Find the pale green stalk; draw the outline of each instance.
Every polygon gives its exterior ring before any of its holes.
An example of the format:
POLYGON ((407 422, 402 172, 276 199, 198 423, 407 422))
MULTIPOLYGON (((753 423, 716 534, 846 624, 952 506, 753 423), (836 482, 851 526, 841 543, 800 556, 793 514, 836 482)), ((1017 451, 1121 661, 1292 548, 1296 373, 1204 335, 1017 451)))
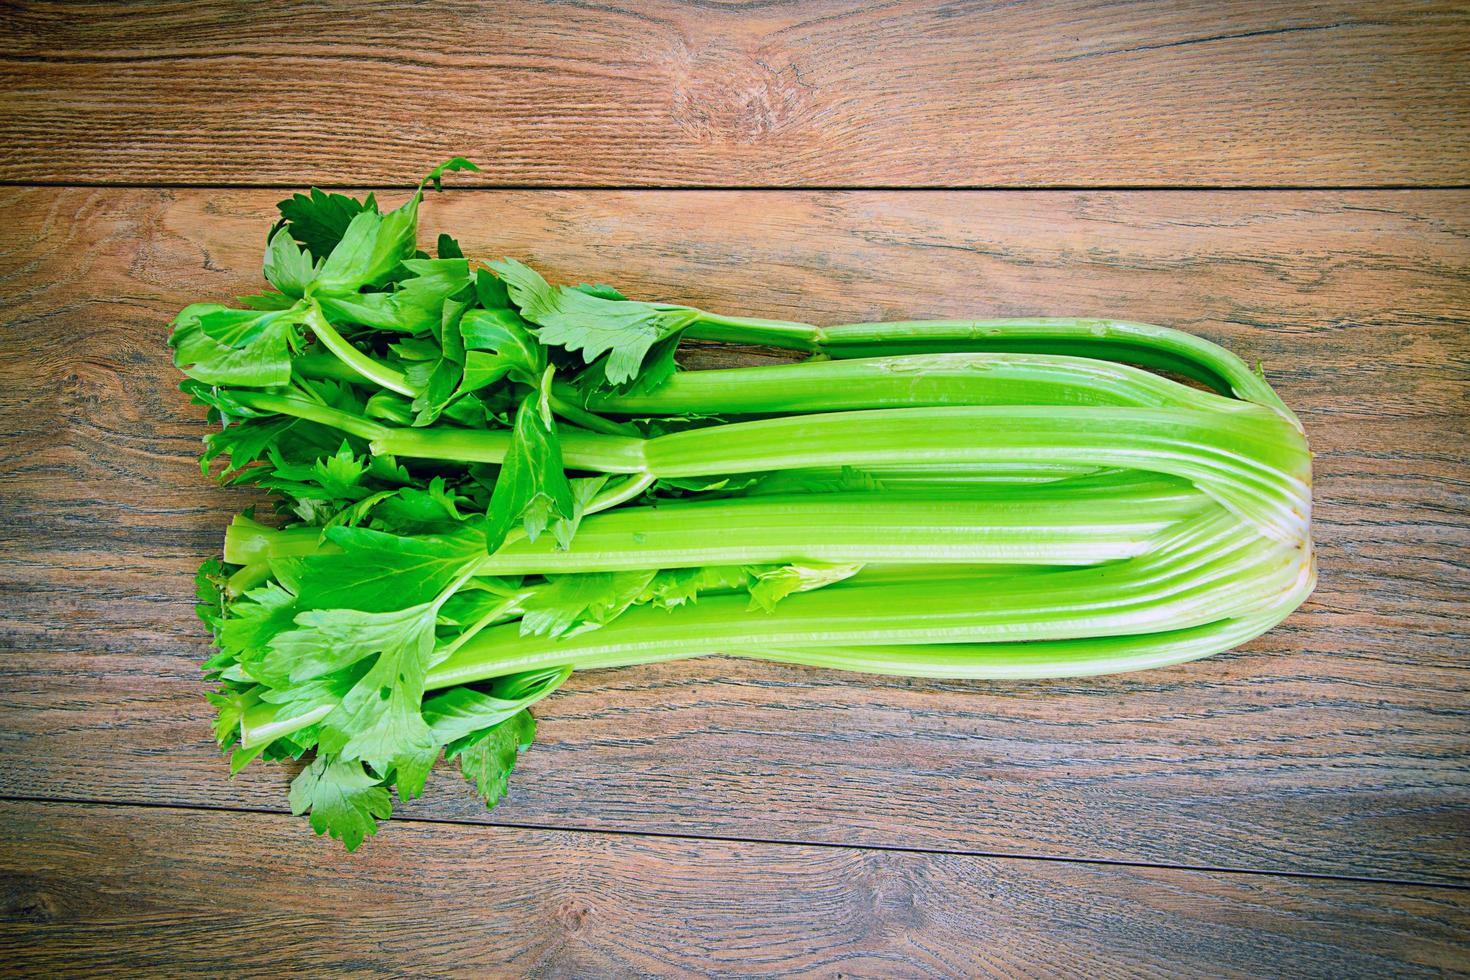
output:
MULTIPOLYGON (((942 489, 771 495, 666 502, 653 506, 608 508, 635 494, 647 478, 636 480, 597 501, 604 513, 589 513, 566 550, 544 536, 532 542, 519 535, 479 563, 479 575, 553 574, 787 562, 1089 564, 1137 556, 1154 546, 1155 538, 1178 521, 1209 507, 1209 498, 1182 481, 1121 475, 1017 489, 1003 486, 950 487, 942 489)), ((235 564, 261 564, 271 558, 300 557, 317 552, 320 529, 304 528, 276 531, 241 516, 226 533, 225 560, 235 564)))
POLYGON ((544 667, 566 665, 584 669, 642 663, 648 659, 747 650, 970 643, 979 646, 992 642, 1046 641, 1109 636, 1132 636, 1196 627, 1233 617, 1234 609, 1256 610, 1267 597, 1290 603, 1307 564, 1282 546, 1256 539, 1223 555, 1143 588, 1099 575, 1096 568, 1020 576, 1012 582, 985 579, 983 599, 963 583, 918 582, 913 585, 839 585, 787 598, 770 614, 751 613, 743 597, 712 597, 671 612, 634 608, 603 628, 561 640, 521 636, 516 623, 489 629, 429 672, 431 689, 544 667))
MULTIPOLYGON (((935 407, 951 405, 1072 405, 1193 408, 1226 411, 1242 406, 1242 402, 1194 389, 1130 366, 1074 357, 1034 354, 961 352, 815 361, 729 369, 679 372, 651 391, 595 391, 585 401, 592 411, 631 415, 736 414, 790 414, 901 407, 935 407)), ((556 388, 563 400, 579 397, 569 384, 556 388)))
POLYGON ((331 352, 342 364, 361 377, 399 394, 412 397, 417 393, 408 382, 404 374, 367 356, 342 337, 328 321, 314 301, 305 306, 303 321, 327 350, 331 352))
MULTIPOLYGON (((1272 410, 1248 407, 1226 413, 1181 409, 1048 406, 965 406, 938 408, 892 409, 780 417, 684 431, 642 440, 575 432, 562 440, 567 466, 610 472, 639 472, 662 478, 695 477, 817 467, 891 468, 944 466, 1009 467, 1031 463, 1136 469, 1184 478, 1274 538, 1289 543, 1304 540, 1310 511, 1309 457, 1301 433, 1272 410)), ((372 441, 373 451, 397 456, 471 462, 500 462, 507 449, 503 433, 445 429, 388 429, 372 441)))
POLYGON ((837 359, 961 351, 998 351, 1069 355, 1130 363, 1183 375, 1210 385, 1217 392, 1271 408, 1300 428, 1299 422, 1265 381, 1230 351, 1192 334, 1151 324, 1103 319, 1049 318, 913 321, 845 324, 831 327, 707 314, 684 332, 688 338, 768 345, 822 354, 837 359))

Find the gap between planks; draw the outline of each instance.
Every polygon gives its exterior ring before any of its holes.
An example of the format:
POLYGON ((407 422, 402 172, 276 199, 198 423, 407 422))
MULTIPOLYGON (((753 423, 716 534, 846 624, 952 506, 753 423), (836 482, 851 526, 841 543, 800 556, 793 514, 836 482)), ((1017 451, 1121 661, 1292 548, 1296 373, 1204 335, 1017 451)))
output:
MULTIPOLYGON (((658 831, 596 828, 526 822, 483 822, 407 815, 391 817, 392 824, 443 825, 461 827, 700 842, 818 848, 828 850, 968 857, 1020 862, 1030 861, 1127 869, 1145 869, 1338 882, 1470 891, 1470 883, 1205 865, 1138 861, 968 849, 947 849, 886 844, 854 844, 828 841, 727 835, 686 834, 658 831)), ((0 803, 32 803, 90 807, 286 816, 285 812, 266 807, 226 806, 192 803, 96 800, 74 797, 8 794, 0 793, 0 803)))

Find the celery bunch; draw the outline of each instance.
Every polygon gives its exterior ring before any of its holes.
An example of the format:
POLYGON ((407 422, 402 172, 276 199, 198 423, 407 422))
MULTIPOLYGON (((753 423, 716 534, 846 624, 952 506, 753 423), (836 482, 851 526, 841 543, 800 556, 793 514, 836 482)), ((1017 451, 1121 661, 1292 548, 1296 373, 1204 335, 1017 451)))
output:
POLYGON ((1311 592, 1310 457, 1300 424, 1260 377, 1218 346, 1166 328, 1114 321, 1048 319, 816 325, 711 314, 691 307, 634 301, 606 285, 555 286, 515 259, 473 265, 447 235, 430 255, 417 249, 417 212, 427 185, 471 165, 458 158, 435 170, 398 210, 318 190, 282 202, 263 266, 272 289, 229 305, 193 304, 176 318, 171 339, 186 389, 220 427, 206 441, 203 465, 226 458, 221 479, 274 492, 275 518, 240 515, 199 577, 200 609, 219 650, 207 663, 220 743, 235 770, 256 758, 312 760, 291 785, 292 808, 353 849, 391 810, 390 791, 413 798, 439 757, 453 760, 491 806, 535 728, 527 709, 575 671, 718 653, 842 669, 937 677, 1037 677, 1100 673, 1176 663, 1228 649, 1274 626, 1311 592), (768 345, 807 355, 790 365, 683 372, 675 358, 681 339, 768 345))

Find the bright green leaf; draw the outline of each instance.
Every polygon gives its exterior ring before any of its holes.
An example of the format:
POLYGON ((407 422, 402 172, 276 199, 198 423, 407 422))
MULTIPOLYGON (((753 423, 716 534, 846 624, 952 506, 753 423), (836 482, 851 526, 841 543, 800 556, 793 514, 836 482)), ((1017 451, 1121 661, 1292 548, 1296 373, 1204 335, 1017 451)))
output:
POLYGON ((510 718, 481 733, 470 736, 459 745, 451 748, 445 755, 457 754, 462 774, 474 787, 488 808, 493 808, 507 792, 509 776, 516 762, 518 753, 527 749, 534 739, 535 722, 529 711, 521 710, 510 718))
POLYGON ((492 693, 465 686, 451 688, 424 701, 423 713, 436 742, 449 743, 500 724, 555 691, 571 675, 571 668, 565 667, 502 678, 492 693), (516 685, 517 678, 527 678, 529 683, 516 685), (511 692, 509 696, 498 696, 501 690, 511 692))
POLYGON ((325 192, 314 188, 307 194, 296 194, 278 204, 283 225, 297 241, 301 242, 316 260, 324 259, 337 245, 353 218, 363 210, 376 212, 377 206, 371 193, 365 202, 340 194, 325 192))
POLYGON ((284 296, 300 298, 315 276, 320 263, 313 261, 308 252, 299 247, 287 228, 282 228, 272 236, 267 249, 264 264, 264 275, 284 296))
POLYGON ((522 635, 542 635, 554 637, 572 635, 608 623, 637 601, 654 577, 655 569, 618 572, 575 574, 549 577, 546 585, 536 588, 531 596, 524 601, 520 631, 522 635))
POLYGON ((750 608, 760 608, 770 612, 780 600, 793 593, 810 591, 849 578, 862 569, 862 563, 832 563, 807 562, 790 564, 768 569, 754 571, 755 579, 750 586, 751 601, 750 608))
POLYGON ((401 536, 363 528, 332 527, 325 532, 326 540, 341 549, 339 553, 313 555, 302 563, 301 608, 332 609, 354 609, 370 612, 385 612, 431 601, 487 553, 484 533, 466 525, 451 534, 401 536))
POLYGON ((380 780, 365 771, 361 762, 324 755, 320 755, 292 781, 290 792, 290 805, 294 815, 308 814, 312 828, 319 835, 326 834, 341 841, 348 851, 356 850, 366 836, 376 835, 379 821, 391 816, 391 801, 387 790, 380 780))
POLYGON ((551 286, 531 268, 509 257, 490 265, 506 285, 511 298, 526 319, 540 326, 538 337, 541 343, 581 353, 585 362, 592 363, 605 353, 604 375, 611 384, 622 384, 636 377, 648 352, 658 342, 675 335, 699 316, 699 311, 686 307, 658 305, 610 298, 581 289, 551 286))
POLYGON ((425 645, 432 647, 435 608, 427 603, 387 612, 372 613, 349 609, 309 610, 295 616, 296 629, 281 633, 271 640, 262 664, 271 675, 289 677, 290 682, 298 682, 338 671, 374 654, 383 653, 397 657, 415 653, 423 654, 425 645))
POLYGON ((402 208, 382 215, 375 212, 363 211, 354 216, 340 241, 328 256, 315 277, 318 292, 329 294, 351 294, 366 286, 382 286, 406 259, 412 258, 416 250, 415 239, 417 211, 417 197, 402 208))
POLYGON ((207 384, 249 387, 270 387, 284 385, 292 378, 289 346, 293 328, 290 318, 268 313, 259 315, 270 317, 255 334, 252 340, 237 349, 208 336, 200 326, 200 317, 224 313, 247 313, 251 311, 230 311, 217 304, 194 304, 181 312, 175 320, 169 342, 174 349, 174 364, 189 377, 207 384))
POLYGON ((537 394, 525 396, 516 415, 513 439, 493 488, 489 512, 489 542, 492 550, 498 547, 512 527, 523 525, 528 538, 533 540, 550 526, 560 542, 570 536, 576 517, 574 498, 564 469, 560 444, 553 426, 543 417, 537 394))

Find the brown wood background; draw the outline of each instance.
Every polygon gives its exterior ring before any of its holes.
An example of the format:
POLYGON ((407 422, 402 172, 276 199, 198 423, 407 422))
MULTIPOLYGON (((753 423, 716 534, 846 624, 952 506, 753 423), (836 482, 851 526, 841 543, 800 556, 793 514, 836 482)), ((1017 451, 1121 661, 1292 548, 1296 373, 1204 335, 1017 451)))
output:
POLYGON ((36 974, 958 975, 1074 974, 1379 975, 1470 971, 1470 308, 1470 13, 1455 4, 664 3, 639 4, 0 4, 0 954, 9 971, 36 974), (394 199, 430 164, 460 152, 488 166, 425 204, 425 234, 451 228, 472 255, 517 254, 556 276, 612 281, 640 295, 819 322, 896 317, 1052 314, 1131 316, 1196 331, 1256 361, 1306 423, 1315 453, 1319 591, 1283 626, 1240 650, 1191 665, 1107 678, 1017 684, 869 678, 716 658, 582 675, 537 709, 542 729, 503 806, 485 813, 449 772, 351 857, 284 814, 286 768, 254 767, 232 781, 210 742, 189 579, 248 496, 210 485, 194 464, 204 423, 178 393, 163 343, 169 318, 184 303, 254 290, 277 186, 352 183, 394 199))
POLYGON ((235 2, 7 4, 8 36, 0 40, 0 110, 8 119, 0 152, 0 178, 30 181, 261 183, 415 181, 451 148, 489 166, 486 184, 975 186, 1098 185, 1411 185, 1464 183, 1470 138, 1465 65, 1470 8, 1461 3, 1288 3, 1067 0, 1044 2, 850 2, 843 0, 692 2, 235 2))

